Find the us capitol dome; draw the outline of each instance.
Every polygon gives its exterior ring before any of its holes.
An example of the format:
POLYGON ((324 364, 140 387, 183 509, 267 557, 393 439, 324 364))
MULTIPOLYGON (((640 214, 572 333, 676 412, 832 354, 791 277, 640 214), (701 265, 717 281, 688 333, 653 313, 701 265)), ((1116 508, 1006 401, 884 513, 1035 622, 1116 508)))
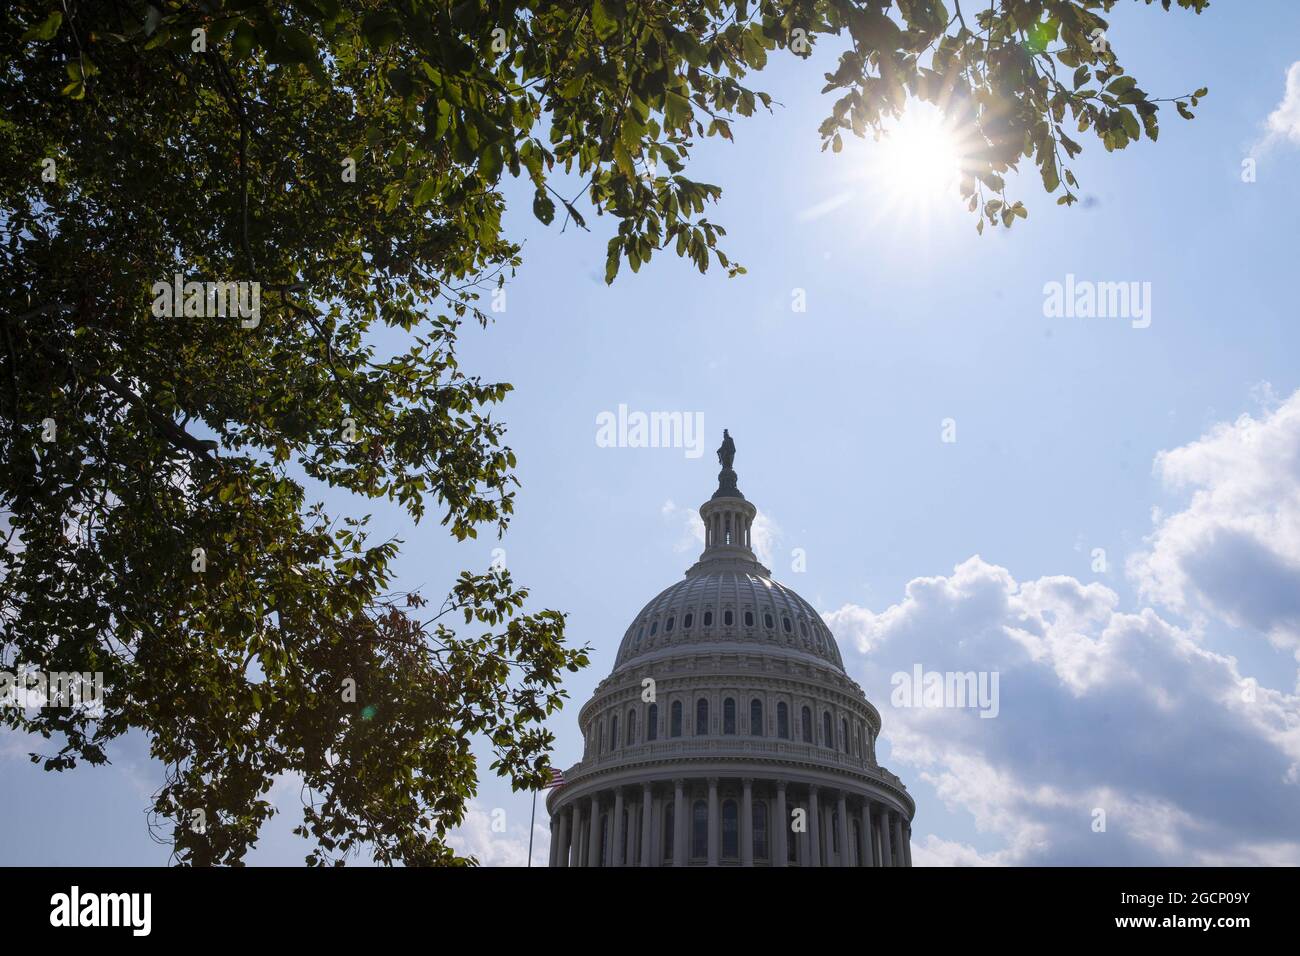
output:
POLYGON ((811 604, 773 578, 751 549, 751 527, 757 510, 738 489, 732 438, 724 430, 718 490, 699 508, 705 531, 705 549, 683 579, 660 592, 635 617, 622 639, 613 668, 578 714, 585 743, 582 760, 563 773, 564 784, 551 790, 547 801, 551 830, 550 866, 911 866, 910 834, 915 805, 900 779, 877 763, 875 749, 881 726, 880 714, 846 672, 835 638, 811 604))

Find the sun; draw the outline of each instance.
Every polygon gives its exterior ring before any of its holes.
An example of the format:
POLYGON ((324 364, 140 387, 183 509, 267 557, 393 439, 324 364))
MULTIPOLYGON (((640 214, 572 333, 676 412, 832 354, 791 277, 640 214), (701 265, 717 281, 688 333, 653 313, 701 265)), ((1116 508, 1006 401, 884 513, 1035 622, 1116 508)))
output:
POLYGON ((897 205, 907 207, 931 207, 941 202, 951 203, 955 200, 962 169, 962 141, 955 129, 939 109, 914 102, 899 120, 887 126, 878 141, 869 144, 865 176, 873 192, 897 205))

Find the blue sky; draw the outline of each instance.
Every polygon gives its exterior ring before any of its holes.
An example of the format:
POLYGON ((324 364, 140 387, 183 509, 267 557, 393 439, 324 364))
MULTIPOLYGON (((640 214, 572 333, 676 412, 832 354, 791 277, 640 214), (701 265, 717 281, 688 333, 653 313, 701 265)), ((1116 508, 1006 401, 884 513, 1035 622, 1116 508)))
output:
MULTIPOLYGON (((454 544, 433 521, 415 528, 398 510, 372 504, 376 535, 404 538, 399 586, 440 594, 461 567, 486 568, 497 546, 536 606, 567 611, 569 640, 594 646, 591 667, 568 682, 572 704, 554 720, 559 767, 578 759, 577 709, 609 667, 629 620, 696 558, 689 515, 713 490, 721 429, 735 436, 740 487, 764 515, 772 571, 829 616, 850 670, 884 716, 880 761, 902 776, 917 800, 913 856, 920 863, 1300 863, 1300 701, 1297 697, 1300 567, 1300 337, 1295 320, 1296 225, 1300 212, 1300 71, 1288 96, 1287 71, 1300 60, 1300 5, 1274 0, 1242 9, 1221 2, 1199 17, 1129 3, 1115 12, 1109 38, 1129 71, 1158 96, 1211 88, 1190 124, 1163 109, 1160 139, 1110 154, 1089 138, 1075 167, 1087 207, 1057 208, 1031 174, 1014 184, 1030 218, 980 237, 955 197, 917 217, 890 213, 891 184, 869 176, 871 143, 822 154, 815 129, 831 102, 817 93, 833 44, 808 63, 781 56, 754 82, 782 105, 735 126, 736 144, 709 140, 699 146, 690 172, 725 189, 710 218, 727 226, 726 250, 750 271, 732 281, 665 254, 606 287, 602 271, 610 221, 589 216, 592 233, 537 224, 526 191, 510 188, 509 230, 524 241, 524 260, 495 326, 467 330, 460 355, 468 372, 516 385, 500 412, 519 460, 517 513, 506 539, 454 544), (919 663, 929 670, 997 670, 1002 674, 999 718, 892 708, 889 675, 919 663), (596 415, 618 408, 703 413, 706 451, 597 447, 596 415), (1151 327, 1117 319, 1044 317, 1044 283, 1077 279, 1151 283, 1151 327), (1256 182, 1242 182, 1242 159, 1256 157, 1256 182), (807 312, 791 311, 793 289, 806 291, 807 312), (791 549, 807 553, 806 571, 791 571, 791 549), (1259 686, 1251 702, 1235 690, 1248 677, 1259 686), (1107 810, 1107 832, 1092 830, 1095 808, 1107 810), (943 420, 955 421, 957 441, 940 441, 943 420), (1093 571, 1093 549, 1106 549, 1107 570, 1093 571)), ((112 767, 50 776, 25 763, 26 741, 0 737, 0 813, 9 823, 0 863, 164 863, 168 851, 150 841, 142 814, 159 777, 140 740, 123 741, 112 767)), ((517 863, 526 843, 530 799, 486 777, 460 844, 489 863, 517 863), (506 833, 490 832, 488 815, 504 808, 506 833)), ((250 862, 300 863, 295 787, 275 790, 282 809, 250 862)))

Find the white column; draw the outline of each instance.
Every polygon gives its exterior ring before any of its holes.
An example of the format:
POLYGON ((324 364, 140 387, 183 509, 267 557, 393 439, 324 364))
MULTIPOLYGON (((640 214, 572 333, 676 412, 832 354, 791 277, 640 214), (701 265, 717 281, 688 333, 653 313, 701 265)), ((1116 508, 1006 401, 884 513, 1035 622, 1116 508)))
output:
POLYGON ((837 807, 840 850, 840 866, 851 866, 851 853, 849 845, 849 836, 850 830, 847 817, 847 803, 845 791, 841 790, 838 794, 837 807))
POLYGON ((597 867, 601 865, 600 854, 599 806, 598 795, 593 795, 590 799, 589 806, 590 818, 588 832, 587 867, 597 867))
POLYGON ((742 866, 753 867, 753 828, 752 779, 747 778, 742 781, 743 785, 740 826, 740 853, 742 866))
POLYGON ((874 843, 873 824, 870 801, 864 799, 862 810, 862 823, 863 843, 862 852, 866 861, 859 861, 861 866, 874 867, 875 863, 874 856, 874 843))
POLYGON ((807 862, 809 866, 820 866, 821 848, 821 837, 819 825, 818 803, 819 798, 816 786, 810 786, 808 804, 808 836, 809 858, 807 862))
POLYGON ((720 822, 718 795, 718 778, 708 778, 708 865, 714 867, 719 866, 720 822))
POLYGON ((892 821, 893 811, 886 806, 882 809, 881 826, 881 845, 882 865, 888 867, 894 866, 892 851, 892 821))
POLYGON ((895 858, 894 865, 900 866, 904 866, 903 857, 904 852, 903 847, 902 825, 901 814, 897 812, 891 814, 893 830, 892 837, 895 850, 895 858))
POLYGON ((558 865, 557 860, 558 860, 560 840, 562 825, 560 821, 561 814, 551 815, 550 822, 550 834, 548 858, 548 866, 554 868, 558 865))
POLYGON ((823 806, 822 820, 823 866, 830 867, 835 866, 834 847, 834 829, 836 825, 832 804, 828 803, 823 806))
POLYGON ((641 826, 640 865, 644 867, 650 867, 653 844, 652 835, 652 823, 654 816, 652 809, 652 791, 650 783, 645 783, 643 787, 642 795, 641 826))
POLYGON ((568 820, 569 814, 567 806, 560 811, 560 827, 559 838, 555 843, 555 851, 551 856, 551 866, 568 866, 568 820))
POLYGON ((580 804, 577 800, 571 804, 571 830, 568 866, 577 868, 582 863, 580 852, 582 818, 580 804))
POLYGON ((911 868, 912 864, 910 849, 911 831, 910 822, 904 826, 903 835, 904 866, 911 868))
POLYGON ((613 816, 609 830, 612 843, 610 855, 611 866, 620 867, 624 865, 624 841, 625 835, 623 791, 622 787, 617 787, 615 791, 615 796, 613 816))
POLYGON ((773 866, 783 867, 787 866, 788 850, 787 840, 790 835, 790 821, 786 806, 786 785, 784 781, 777 781, 776 788, 775 814, 770 826, 770 831, 772 838, 773 866))
POLYGON ((686 804, 684 792, 684 779, 674 779, 675 788, 673 866, 677 867, 685 865, 689 849, 686 845, 686 804))

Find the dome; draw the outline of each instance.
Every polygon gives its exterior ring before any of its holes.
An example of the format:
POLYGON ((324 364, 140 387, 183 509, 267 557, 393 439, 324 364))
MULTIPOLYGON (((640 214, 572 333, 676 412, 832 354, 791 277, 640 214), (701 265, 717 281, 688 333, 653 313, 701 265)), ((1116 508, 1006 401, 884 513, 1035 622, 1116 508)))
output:
POLYGON ((751 567, 708 567, 690 572, 685 579, 670 586, 646 604, 625 633, 615 663, 615 672, 633 662, 645 662, 691 650, 734 650, 745 644, 762 653, 800 658, 827 663, 844 672, 843 663, 836 641, 820 615, 796 592, 772 579, 767 569, 754 561, 751 567))
POLYGON ((836 641, 817 611, 792 589, 775 581, 753 552, 751 530, 757 510, 739 490, 733 464, 735 445, 724 431, 718 489, 700 508, 705 547, 695 564, 642 608, 620 639, 612 669, 578 713, 583 740, 583 758, 559 776, 547 799, 552 835, 551 866, 909 866, 914 802, 899 778, 876 762, 881 716, 846 671, 836 641))

